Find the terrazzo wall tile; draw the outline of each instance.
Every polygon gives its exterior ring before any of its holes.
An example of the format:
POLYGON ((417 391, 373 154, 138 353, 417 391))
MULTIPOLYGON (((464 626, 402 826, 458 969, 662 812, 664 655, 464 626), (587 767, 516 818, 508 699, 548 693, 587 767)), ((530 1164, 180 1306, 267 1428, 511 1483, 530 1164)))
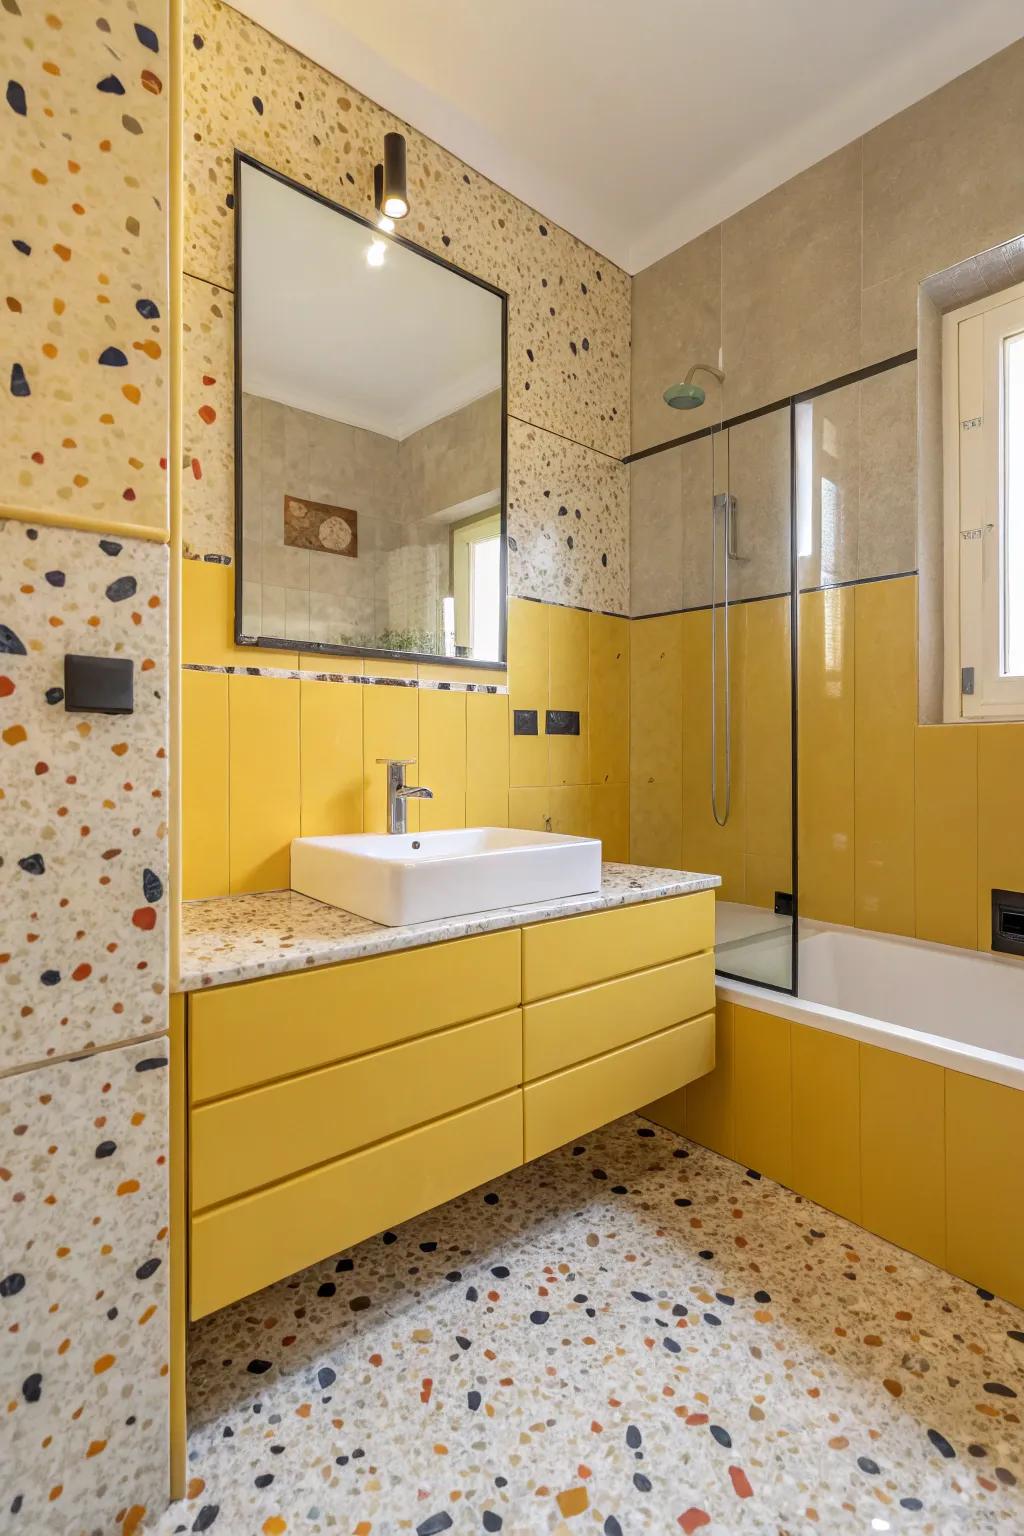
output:
POLYGON ((508 424, 508 587, 510 595, 619 614, 628 613, 629 538, 628 521, 629 469, 617 460, 513 419, 508 424))
POLYGON ((162 1511, 166 1500, 168 1311, 166 1135, 167 1081, 165 1042, 136 1044, 0 1079, 0 1311, 3 1324, 2 1376, 5 1411, 0 1500, 0 1528, 11 1536, 54 1536, 137 1531, 147 1514, 162 1511))
POLYGON ((167 550, 165 545, 7 521, 0 523, 0 949, 0 1070, 145 1035, 164 1027, 167 927, 165 888, 167 881, 167 550), (134 712, 131 716, 70 713, 64 706, 64 654, 125 657, 134 661, 134 712))
POLYGON ((183 281, 182 523, 184 552, 188 556, 216 555, 231 558, 234 553, 234 492, 233 293, 185 274, 183 281))
POLYGON ((6 300, 7 341, 0 399, 0 439, 6 444, 0 503, 160 527, 167 523, 166 193, 168 156, 166 0, 55 0, 52 5, 3 0, 0 31, 5 78, 2 240, 0 269, 6 300))

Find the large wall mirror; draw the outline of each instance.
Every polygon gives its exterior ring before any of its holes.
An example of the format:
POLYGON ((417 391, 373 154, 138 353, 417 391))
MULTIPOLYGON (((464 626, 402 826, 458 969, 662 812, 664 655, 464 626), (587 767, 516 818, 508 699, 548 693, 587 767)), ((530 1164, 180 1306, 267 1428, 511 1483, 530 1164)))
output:
POLYGON ((240 644, 501 667, 505 657, 505 295, 239 154, 236 158, 236 635, 240 644))

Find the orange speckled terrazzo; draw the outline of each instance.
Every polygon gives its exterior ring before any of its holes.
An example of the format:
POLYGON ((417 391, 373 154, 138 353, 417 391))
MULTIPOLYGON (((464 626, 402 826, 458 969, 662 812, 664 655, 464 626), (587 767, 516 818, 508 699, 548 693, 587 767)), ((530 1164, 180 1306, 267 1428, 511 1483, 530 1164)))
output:
POLYGON ((1024 1314, 733 1163, 636 1117, 630 1117, 208 1318, 191 1330, 189 1496, 154 1527, 160 1536, 188 1532, 438 1536, 442 1533, 694 1533, 774 1536, 778 1533, 1015 1533, 1024 1528, 1024 1314))

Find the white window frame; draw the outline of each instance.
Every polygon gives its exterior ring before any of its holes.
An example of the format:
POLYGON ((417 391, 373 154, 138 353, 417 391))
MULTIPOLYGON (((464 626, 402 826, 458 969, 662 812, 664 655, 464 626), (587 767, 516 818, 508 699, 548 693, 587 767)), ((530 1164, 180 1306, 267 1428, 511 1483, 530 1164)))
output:
POLYGON ((1002 675, 1001 507, 1005 468, 1003 450, 1003 340, 1024 330, 1024 282, 946 314, 942 321, 944 486, 944 719, 950 722, 1024 718, 1024 676, 1002 675), (973 668, 973 693, 963 692, 963 668, 973 668))

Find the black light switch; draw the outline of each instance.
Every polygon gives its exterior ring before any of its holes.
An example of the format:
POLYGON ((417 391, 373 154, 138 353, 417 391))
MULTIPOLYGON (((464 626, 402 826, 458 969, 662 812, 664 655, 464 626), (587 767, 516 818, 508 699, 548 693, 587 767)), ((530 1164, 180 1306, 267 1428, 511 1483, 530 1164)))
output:
POLYGON ((108 714, 132 714, 134 709, 134 664, 131 659, 74 655, 65 655, 64 680, 65 708, 69 712, 88 712, 108 714))

